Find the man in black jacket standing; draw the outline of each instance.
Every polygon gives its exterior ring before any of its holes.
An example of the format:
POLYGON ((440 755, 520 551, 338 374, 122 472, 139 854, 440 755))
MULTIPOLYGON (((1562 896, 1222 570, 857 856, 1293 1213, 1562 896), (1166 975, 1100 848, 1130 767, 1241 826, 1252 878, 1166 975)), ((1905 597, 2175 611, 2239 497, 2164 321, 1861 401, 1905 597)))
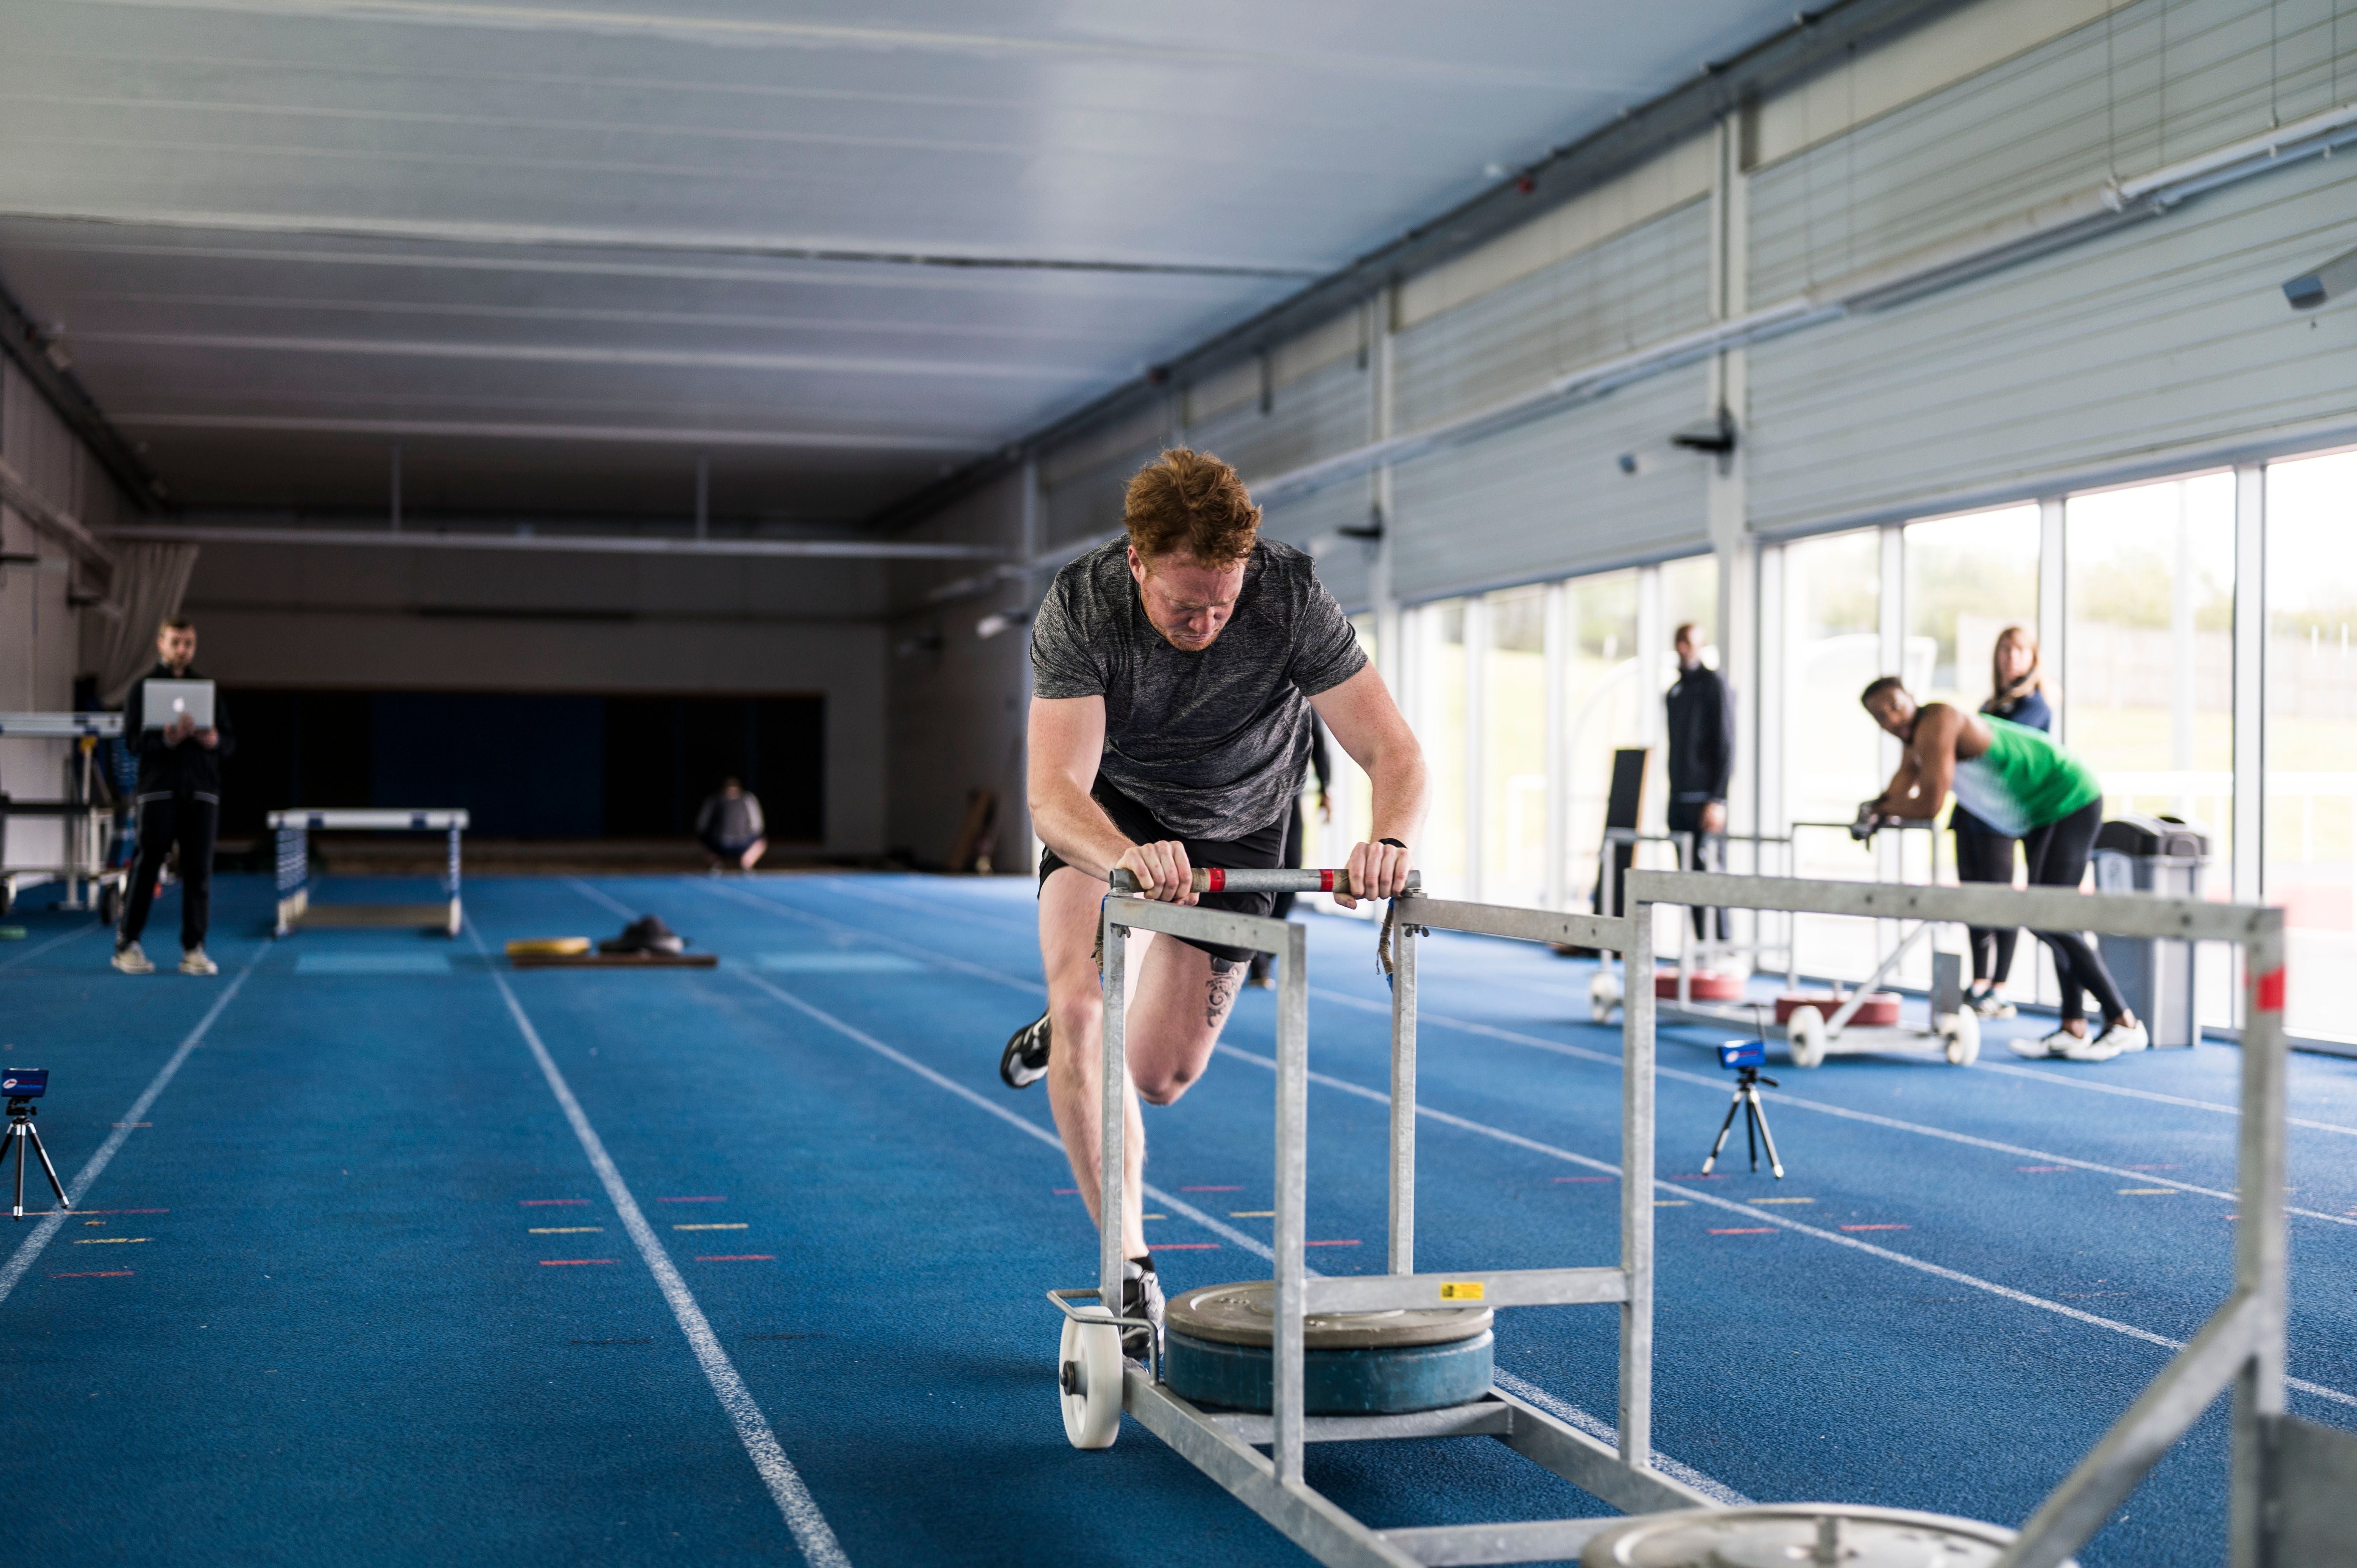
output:
POLYGON ((145 727, 144 699, 145 679, 204 680, 192 667, 198 638, 192 622, 176 616, 162 622, 157 636, 158 664, 133 687, 125 706, 124 736, 138 757, 138 832, 136 854, 113 961, 115 968, 128 974, 155 972, 139 943, 167 855, 176 841, 180 850, 182 973, 217 975, 219 967, 203 950, 209 922, 210 879, 220 814, 221 760, 235 748, 225 709, 216 691, 212 728, 199 730, 185 714, 166 727, 145 727))
MULTIPOLYGON (((1666 825, 1672 833, 1694 833, 1695 855, 1688 868, 1714 871, 1722 869, 1727 794, 1734 759, 1735 710, 1722 677, 1700 662, 1696 625, 1687 622, 1677 627, 1674 639, 1681 675, 1667 692, 1667 766, 1670 793, 1666 825)), ((1696 936, 1708 937, 1707 915, 1715 914, 1719 940, 1727 939, 1727 911, 1691 910, 1696 936)))

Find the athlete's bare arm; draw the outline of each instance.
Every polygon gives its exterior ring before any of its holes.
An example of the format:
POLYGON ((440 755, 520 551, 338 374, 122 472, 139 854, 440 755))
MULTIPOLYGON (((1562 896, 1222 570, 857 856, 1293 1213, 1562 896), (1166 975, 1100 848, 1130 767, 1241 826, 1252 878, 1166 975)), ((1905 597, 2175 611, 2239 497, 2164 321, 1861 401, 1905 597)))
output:
MULTIPOLYGON (((1372 823, 1368 842, 1353 846, 1348 861, 1351 886, 1373 898, 1390 897, 1404 890, 1411 861, 1410 851, 1379 842, 1388 837, 1413 845, 1426 806, 1426 774, 1419 745, 1372 664, 1309 701, 1337 741, 1368 775, 1372 785, 1372 823)), ((1336 895, 1337 903, 1355 908, 1356 898, 1336 895)))
POLYGON ((1189 905, 1196 903, 1185 846, 1176 841, 1132 845, 1091 795, 1103 750, 1106 714, 1102 695, 1071 698, 1033 698, 1028 717, 1028 795, 1035 830, 1044 843, 1069 865, 1102 883, 1116 866, 1133 871, 1150 897, 1189 905))
POLYGON ((1879 817, 1924 822, 1936 818, 1945 801, 1953 779, 1959 737, 1965 726, 1965 715, 1947 703, 1931 703, 1920 707, 1899 768, 1874 810, 1879 817))

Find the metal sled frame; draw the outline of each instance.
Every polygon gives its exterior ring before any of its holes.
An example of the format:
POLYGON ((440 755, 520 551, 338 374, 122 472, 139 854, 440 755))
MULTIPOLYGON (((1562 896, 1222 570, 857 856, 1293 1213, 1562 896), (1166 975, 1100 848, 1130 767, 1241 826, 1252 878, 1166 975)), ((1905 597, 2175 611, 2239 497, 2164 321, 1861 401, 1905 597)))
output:
MULTIPOLYGON (((1273 1414, 1208 1412, 1174 1394, 1146 1365, 1125 1363, 1124 1410, 1329 1568, 1544 1561, 1574 1556, 1609 1518, 1374 1530, 1303 1482, 1304 1445, 1315 1442, 1489 1434, 1625 1513, 1710 1506, 1709 1498, 1651 1468, 1654 1098, 1650 1012, 1631 1026, 1623 1084, 1621 1257, 1616 1265, 1417 1273, 1413 1261, 1415 1185, 1416 936, 1435 929, 1630 951, 1641 972, 1651 971, 1650 926, 1640 921, 1406 897, 1395 900, 1387 1274, 1338 1278, 1313 1275, 1305 1263, 1308 1002, 1303 926, 1115 893, 1103 901, 1104 1011, 1100 1290, 1052 1293, 1060 1309, 1082 1298, 1118 1304, 1127 1076, 1125 1069, 1125 931, 1148 930, 1265 952, 1278 960, 1275 1200, 1275 1309, 1273 1414), (1475 1298, 1491 1307, 1590 1304, 1617 1305, 1620 1316, 1618 1450, 1500 1389, 1458 1407, 1400 1415, 1312 1417, 1304 1413, 1304 1317, 1310 1313, 1440 1306, 1475 1298)), ((1318 873, 1308 872, 1299 886, 1317 891, 1318 873)))
MULTIPOLYGON (((2142 896, 2086 896, 2073 890, 1987 886, 1924 887, 1706 874, 1638 871, 1628 878, 1630 918, 1649 931, 1653 905, 1718 907, 2232 942, 2243 950, 2246 988, 2239 1123, 2236 1280, 2233 1293, 2030 1518, 1996 1568, 2057 1568, 2093 1534, 2222 1392, 2234 1392, 2229 1560, 2233 1568, 2357 1562, 2357 1437, 2288 1416, 2285 1393, 2287 1281, 2284 918, 2281 909, 2142 896)), ((1632 1069, 1642 1036, 1649 1047, 1656 1011, 1651 986, 1630 994, 1624 1015, 1632 1069)))

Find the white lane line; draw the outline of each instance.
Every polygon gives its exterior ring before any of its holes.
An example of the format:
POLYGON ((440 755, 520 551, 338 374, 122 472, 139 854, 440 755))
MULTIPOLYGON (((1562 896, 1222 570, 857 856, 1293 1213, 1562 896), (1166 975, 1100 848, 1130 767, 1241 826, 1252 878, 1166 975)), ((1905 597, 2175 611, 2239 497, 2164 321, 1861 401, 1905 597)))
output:
POLYGON ((691 882, 689 886, 762 910, 770 914, 848 933, 940 967, 944 967, 1039 995, 1046 994, 1045 985, 884 935, 856 925, 809 913, 791 906, 721 884, 691 882))
MULTIPOLYGON (((1062 1154, 1063 1143, 1056 1133, 958 1082, 754 973, 739 972, 739 979, 903 1068, 952 1092, 1062 1154)), ((1170 1193, 1150 1184, 1142 1185, 1143 1195, 1227 1240, 1266 1257, 1271 1256, 1265 1244, 1170 1193)))
MULTIPOLYGON (((769 1488, 804 1559, 814 1568, 850 1568, 849 1560, 798 1472, 783 1452, 767 1419, 718 1341, 702 1310, 677 1271, 503 974, 494 968, 488 971, 606 1192, 676 1319, 726 1413, 729 1416, 752 1463, 769 1488)), ((490 956, 479 932, 469 920, 466 929, 479 953, 490 956)))
POLYGON ((101 922, 93 920, 52 937, 0 962, 0 969, 9 968, 30 960, 64 943, 100 929, 103 929, 101 922))
MULTIPOLYGON (((79 1204, 123 1146, 135 1124, 143 1122, 156 1101, 235 996, 270 947, 263 943, 203 1015, 116 1123, 113 1131, 67 1185, 70 1203, 79 1204)), ((0 1303, 4 1303, 68 1218, 67 1210, 53 1210, 43 1219, 0 1269, 0 1303)))
MULTIPOLYGON (((2152 1172, 2112 1165, 1799 1097, 1788 1090, 1763 1090, 1763 1098, 1775 1103, 2008 1155, 2173 1188, 2231 1203, 2240 1201, 2236 1191, 2212 1188, 2152 1172)), ((1603 1065, 1618 1070, 1622 1061, 1619 1056, 1419 1009, 1419 1021, 1603 1065)), ((1389 1005, 1313 986, 1310 993, 1322 1001, 1389 1015, 1389 1005)), ((1725 1089, 1728 1080, 1657 1065, 1657 1075, 1715 1089, 1725 1089)), ((2357 1229, 2357 1216, 2341 1215, 2287 1205, 2287 1213, 2357 1229)))
MULTIPOLYGON (((754 986, 899 1066, 975 1105, 1061 1154, 1065 1152, 1060 1136, 753 973, 739 976, 754 986)), ((1617 1434, 1609 1423, 1504 1371, 1494 1371, 1493 1378, 1501 1386, 1609 1444, 1617 1444, 1617 1434)), ((1225 1224, 1152 1184, 1142 1184, 1142 1194, 1274 1265, 1274 1252, 1265 1241, 1225 1224)), ((1652 1457, 1654 1467, 1733 1507, 1747 1504, 1751 1499, 1657 1450, 1652 1457)))
MULTIPOLYGON (((2010 1064, 1978 1061, 1975 1069, 2040 1080, 2082 1090, 2238 1116, 2238 1106, 2200 1100, 2010 1064)), ((2286 1117, 2287 1124, 2310 1130, 2357 1137, 2357 1127, 2297 1117, 2286 1117)))
MULTIPOLYGON (((1656 1180, 1656 1192, 1674 1192, 1682 1198, 1860 1251, 1944 1280, 2128 1337, 2174 1352, 2184 1348, 2184 1342, 1866 1241, 1850 1235, 1820 1229, 1750 1205, 1717 1197, 1695 1187, 1656 1180)), ((1416 1114, 1442 1124, 1601 1172, 1620 1175, 1619 1165, 1419 1103, 1416 1114)), ((1389 1107, 1389 1094, 1312 1069, 1309 1080, 1389 1107)), ((2288 1387, 2357 1408, 2357 1395, 2288 1377, 2288 1387)), ((1217 1050, 1274 1071, 1275 1059, 1222 1043, 1217 1050)))
POLYGON ((567 878, 569 886, 610 912, 621 915, 626 919, 636 920, 641 912, 619 902, 580 877, 567 878))

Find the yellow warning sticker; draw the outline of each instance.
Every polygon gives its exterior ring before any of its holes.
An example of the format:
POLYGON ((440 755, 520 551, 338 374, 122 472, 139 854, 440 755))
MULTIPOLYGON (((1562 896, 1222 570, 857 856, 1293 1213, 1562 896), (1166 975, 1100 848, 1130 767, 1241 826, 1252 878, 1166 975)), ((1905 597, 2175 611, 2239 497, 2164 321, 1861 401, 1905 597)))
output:
POLYGON ((1479 1281, 1443 1281, 1439 1286, 1439 1295, 1442 1300, 1483 1300, 1485 1294, 1485 1283, 1479 1281))

